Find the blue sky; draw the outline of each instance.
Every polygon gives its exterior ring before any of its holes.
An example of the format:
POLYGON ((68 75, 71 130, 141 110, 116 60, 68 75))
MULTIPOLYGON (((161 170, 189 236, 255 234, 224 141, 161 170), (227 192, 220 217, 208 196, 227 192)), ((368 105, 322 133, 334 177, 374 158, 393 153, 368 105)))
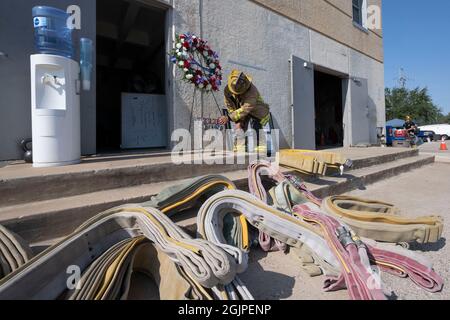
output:
POLYGON ((446 113, 450 112, 450 0, 433 0, 429 1, 419 0, 383 0, 383 24, 385 59, 385 83, 387 87, 393 87, 398 83, 399 69, 403 67, 408 78, 407 87, 412 88, 419 86, 423 87, 427 86, 435 103, 446 113))

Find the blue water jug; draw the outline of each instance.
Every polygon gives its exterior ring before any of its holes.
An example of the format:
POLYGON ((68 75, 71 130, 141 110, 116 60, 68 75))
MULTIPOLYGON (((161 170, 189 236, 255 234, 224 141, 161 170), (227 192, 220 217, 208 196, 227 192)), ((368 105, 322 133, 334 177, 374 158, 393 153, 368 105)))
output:
POLYGON ((72 37, 72 29, 68 28, 67 23, 69 16, 67 12, 56 8, 44 6, 37 6, 32 9, 34 31, 35 29, 35 44, 37 53, 58 55, 70 58, 74 58, 74 51, 72 37))
POLYGON ((92 63, 93 55, 93 43, 91 39, 85 38, 80 38, 80 60, 81 78, 82 82, 83 90, 89 91, 91 87, 91 78, 93 66, 93 61, 92 63))

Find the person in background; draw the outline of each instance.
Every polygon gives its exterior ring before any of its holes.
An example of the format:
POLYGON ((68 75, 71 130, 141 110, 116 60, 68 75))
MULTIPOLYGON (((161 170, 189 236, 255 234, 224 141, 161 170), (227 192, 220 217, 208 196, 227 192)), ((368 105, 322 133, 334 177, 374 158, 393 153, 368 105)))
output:
POLYGON ((415 132, 417 128, 416 124, 413 122, 410 116, 407 116, 403 127, 407 132, 409 134, 415 134, 415 132))
POLYGON ((235 143, 235 151, 245 151, 245 142, 242 144, 245 139, 245 133, 248 129, 251 118, 253 121, 253 128, 258 134, 257 140, 258 144, 257 150, 262 150, 264 146, 259 147, 259 130, 263 128, 270 120, 270 110, 269 105, 265 103, 258 90, 252 82, 252 77, 238 70, 233 70, 229 76, 228 80, 228 84, 224 91, 225 101, 225 105, 228 110, 228 116, 224 116, 218 119, 219 124, 224 125, 234 121, 237 132, 237 143, 235 143))
POLYGON ((416 123, 413 122, 410 116, 408 116, 407 115, 406 120, 403 126, 406 131, 407 135, 410 139, 411 141, 411 145, 416 145, 416 133, 417 127, 416 123))

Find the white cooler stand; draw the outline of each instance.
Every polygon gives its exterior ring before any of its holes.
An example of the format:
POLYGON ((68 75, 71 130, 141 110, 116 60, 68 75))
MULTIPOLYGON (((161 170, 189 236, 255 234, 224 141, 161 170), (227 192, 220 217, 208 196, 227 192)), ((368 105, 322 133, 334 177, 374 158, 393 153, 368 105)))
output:
POLYGON ((81 158, 80 123, 80 83, 79 79, 80 69, 78 62, 71 59, 60 56, 44 54, 31 55, 31 90, 32 124, 33 167, 49 167, 69 165, 79 163, 81 158))

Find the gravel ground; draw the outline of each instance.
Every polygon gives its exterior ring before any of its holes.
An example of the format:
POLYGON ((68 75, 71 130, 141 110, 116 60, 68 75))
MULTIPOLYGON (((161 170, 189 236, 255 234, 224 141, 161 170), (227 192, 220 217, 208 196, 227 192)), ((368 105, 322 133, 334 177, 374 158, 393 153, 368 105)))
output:
MULTIPOLYGON (((431 294, 423 290, 407 279, 402 279, 386 274, 382 275, 385 292, 391 292, 390 299, 409 300, 435 300, 450 299, 450 272, 449 268, 450 254, 450 247, 445 243, 450 235, 450 178, 450 164, 444 163, 438 163, 368 186, 363 190, 358 190, 348 193, 354 196, 380 200, 395 204, 405 215, 418 216, 433 214, 442 216, 445 220, 443 239, 438 243, 431 245, 414 244, 411 248, 429 258, 434 264, 436 272, 442 276, 445 284, 442 293, 431 294)), ((283 300, 287 299, 302 300, 328 300, 349 299, 346 291, 331 293, 323 293, 322 288, 324 277, 311 278, 299 268, 294 256, 288 254, 276 253, 265 254, 259 250, 255 250, 251 253, 249 270, 241 277, 257 299, 283 300)))

